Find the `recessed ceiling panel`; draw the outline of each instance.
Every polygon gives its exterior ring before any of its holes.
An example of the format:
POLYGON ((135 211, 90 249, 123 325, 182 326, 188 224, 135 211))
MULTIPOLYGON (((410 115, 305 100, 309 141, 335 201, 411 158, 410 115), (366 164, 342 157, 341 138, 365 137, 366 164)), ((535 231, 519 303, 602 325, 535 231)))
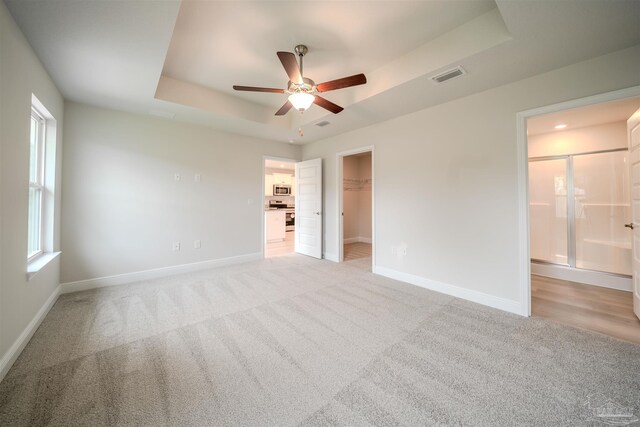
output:
POLYGON ((183 0, 163 69, 164 76, 205 87, 271 107, 281 106, 285 95, 276 96, 268 93, 240 93, 233 91, 232 84, 284 88, 288 79, 276 55, 277 50, 292 52, 296 44, 306 44, 310 49, 304 61, 304 75, 318 83, 362 72, 367 73, 394 60, 495 7, 494 0, 422 1, 236 1, 209 1, 183 0))

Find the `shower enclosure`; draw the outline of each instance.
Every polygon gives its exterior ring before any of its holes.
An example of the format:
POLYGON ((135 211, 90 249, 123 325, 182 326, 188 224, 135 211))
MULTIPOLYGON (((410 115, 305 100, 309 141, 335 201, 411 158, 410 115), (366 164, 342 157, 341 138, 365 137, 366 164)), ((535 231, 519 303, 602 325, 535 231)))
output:
POLYGON ((625 276, 631 276, 631 234, 627 228, 631 220, 630 193, 628 173, 628 149, 619 149, 591 153, 529 159, 529 181, 531 258, 533 262, 554 264, 581 270, 590 270, 625 276))

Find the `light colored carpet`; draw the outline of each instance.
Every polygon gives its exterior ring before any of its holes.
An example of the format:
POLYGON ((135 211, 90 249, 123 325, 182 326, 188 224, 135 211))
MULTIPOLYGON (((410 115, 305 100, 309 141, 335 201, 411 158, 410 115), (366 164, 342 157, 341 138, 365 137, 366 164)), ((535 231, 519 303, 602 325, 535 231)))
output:
POLYGON ((294 255, 159 280, 66 295, 60 298, 0 386, 0 426, 42 425, 348 425, 597 425, 604 420, 629 421, 640 415, 640 346, 537 319, 526 319, 370 274, 366 260, 339 265, 294 255), (613 410, 623 415, 611 418, 613 410))

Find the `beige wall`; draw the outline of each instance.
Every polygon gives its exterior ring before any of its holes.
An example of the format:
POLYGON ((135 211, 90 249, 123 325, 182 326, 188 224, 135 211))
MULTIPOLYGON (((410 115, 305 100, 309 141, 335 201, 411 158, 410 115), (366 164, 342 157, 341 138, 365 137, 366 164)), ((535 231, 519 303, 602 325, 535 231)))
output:
POLYGON ((336 214, 336 152, 374 144, 376 264, 387 269, 512 301, 519 300, 518 219, 518 197, 516 139, 516 112, 640 84, 640 46, 631 48, 533 77, 304 146, 303 159, 324 158, 325 252, 331 258, 338 253, 336 214), (393 255, 392 246, 407 246, 407 255, 403 257, 393 255))
POLYGON ((528 139, 528 147, 529 157, 534 157, 553 156, 580 153, 628 147, 627 138, 626 121, 617 122, 604 124, 542 134, 529 136, 528 139))
POLYGON ((344 190, 343 195, 343 210, 344 214, 343 223, 343 235, 344 239, 357 239, 360 241, 366 241, 371 239, 371 187, 370 183, 371 175, 371 153, 364 155, 357 155, 347 156, 343 158, 343 178, 345 181, 343 186, 344 190), (350 186, 347 180, 353 180, 350 186), (357 182, 360 183, 354 186, 357 182))
POLYGON ((297 159, 301 149, 297 146, 222 133, 205 127, 67 102, 65 113, 65 146, 63 180, 64 187, 61 279, 63 283, 159 268, 257 253, 261 252, 261 230, 263 214, 263 155, 297 159), (181 251, 172 251, 172 243, 180 240, 181 251), (201 240, 202 249, 194 249, 194 240, 201 240), (181 181, 174 181, 175 172, 181 175, 181 181), (195 174, 200 174, 201 182, 195 182, 195 174))
MULTIPOLYGON (((10 15, 4 3, 0 2, 0 184, 0 205, 2 209, 0 220, 0 361, 4 364, 11 355, 9 351, 50 297, 56 292, 59 281, 59 259, 53 260, 28 282, 26 275, 28 192, 29 156, 29 126, 32 92, 42 102, 57 121, 57 155, 56 178, 59 177, 62 142, 62 131, 64 106, 62 97, 10 15)), ((54 218, 54 229, 59 231, 60 191, 57 191, 54 218)), ((53 248, 57 249, 59 245, 57 231, 54 235, 53 248)))

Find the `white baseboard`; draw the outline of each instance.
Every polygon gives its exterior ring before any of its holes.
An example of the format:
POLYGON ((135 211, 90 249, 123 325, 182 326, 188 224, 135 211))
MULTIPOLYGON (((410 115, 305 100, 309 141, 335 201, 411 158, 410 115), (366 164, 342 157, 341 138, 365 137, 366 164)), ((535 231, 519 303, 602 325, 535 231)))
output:
POLYGON ((262 253, 254 253, 244 255, 179 265, 116 275, 84 280, 64 283, 60 285, 62 294, 79 291, 98 288, 125 284, 191 272, 258 260, 262 259, 262 253))
POLYGON ((631 278, 596 271, 576 269, 570 267, 548 264, 543 264, 531 262, 531 274, 591 285, 624 291, 631 292, 633 286, 631 278))
POLYGON ((366 243, 370 244, 372 243, 372 239, 367 237, 354 237, 350 238, 346 238, 343 240, 344 244, 359 243, 366 243))
POLYGON ((338 255, 333 253, 325 253, 324 255, 324 259, 334 262, 339 262, 338 255))
POLYGON ((463 299, 515 314, 526 316, 519 301, 510 300, 480 292, 441 282, 379 266, 375 266, 373 273, 411 284, 424 288, 463 299))
POLYGON ((0 382, 3 379, 15 361, 21 353, 50 310, 57 300, 60 294, 61 287, 57 286, 53 293, 49 297, 34 317, 0 360, 0 382))

